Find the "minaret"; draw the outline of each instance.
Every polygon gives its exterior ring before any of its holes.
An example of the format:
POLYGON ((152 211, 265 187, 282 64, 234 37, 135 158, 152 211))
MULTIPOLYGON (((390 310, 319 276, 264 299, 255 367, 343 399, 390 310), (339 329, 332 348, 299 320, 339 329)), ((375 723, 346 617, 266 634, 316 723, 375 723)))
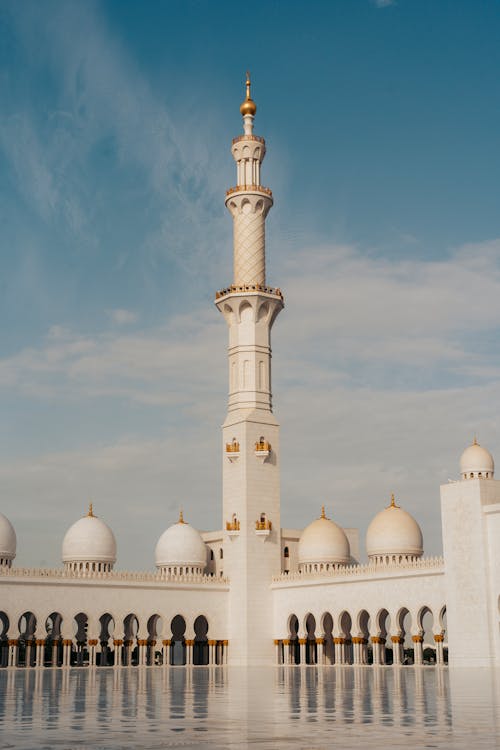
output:
POLYGON ((229 395, 227 416, 223 426, 223 489, 224 573, 230 577, 229 617, 229 663, 242 665, 273 663, 271 577, 281 571, 280 538, 279 426, 272 412, 270 332, 275 319, 283 307, 283 297, 280 290, 265 285, 265 219, 273 203, 271 191, 260 184, 260 169, 265 153, 265 139, 252 133, 256 107, 250 91, 250 77, 247 73, 246 97, 240 108, 244 133, 232 140, 232 152, 237 168, 237 185, 227 191, 225 203, 233 218, 234 235, 233 284, 216 295, 216 304, 229 326, 229 395))

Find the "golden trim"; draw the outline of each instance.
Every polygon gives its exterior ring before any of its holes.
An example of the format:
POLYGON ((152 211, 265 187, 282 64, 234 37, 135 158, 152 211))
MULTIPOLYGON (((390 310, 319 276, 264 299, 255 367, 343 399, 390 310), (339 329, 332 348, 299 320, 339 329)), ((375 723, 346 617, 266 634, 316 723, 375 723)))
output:
POLYGON ((422 635, 413 635, 412 637, 412 641, 415 643, 423 643, 424 639, 422 635))
POLYGON ((244 184, 240 185, 237 185, 226 190, 226 197, 238 192, 257 192, 262 193, 272 198, 272 191, 271 189, 261 185, 251 184, 244 184))
POLYGON ((274 288, 259 284, 253 284, 233 285, 231 286, 216 292, 215 295, 215 299, 217 300, 228 295, 248 292, 261 292, 278 297, 283 301, 283 295, 280 288, 274 288))

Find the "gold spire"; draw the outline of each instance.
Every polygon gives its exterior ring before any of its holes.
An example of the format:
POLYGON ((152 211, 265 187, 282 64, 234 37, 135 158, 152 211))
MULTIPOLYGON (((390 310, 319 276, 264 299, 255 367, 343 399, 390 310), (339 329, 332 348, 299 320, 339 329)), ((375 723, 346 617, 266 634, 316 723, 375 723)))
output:
POLYGON ((472 445, 478 445, 476 434, 474 433, 473 441, 472 445))
POLYGON ((322 505, 321 510, 321 514, 320 518, 328 520, 325 511, 325 507, 326 506, 322 505))
POLYGON ((87 515, 89 517, 95 517, 93 511, 93 503, 90 503, 89 505, 89 509, 87 515))
POLYGON ((180 508, 179 517, 178 523, 180 524, 184 524, 185 522, 183 516, 183 510, 181 509, 180 508))
POLYGON ((395 500, 395 496, 394 493, 391 493, 391 501, 389 506, 386 507, 391 508, 399 508, 400 506, 396 504, 395 500))
POLYGON ((255 103, 251 97, 251 86, 250 73, 251 72, 247 71, 246 76, 246 97, 243 103, 241 104, 240 109, 242 116, 249 115, 255 116, 257 107, 255 103))

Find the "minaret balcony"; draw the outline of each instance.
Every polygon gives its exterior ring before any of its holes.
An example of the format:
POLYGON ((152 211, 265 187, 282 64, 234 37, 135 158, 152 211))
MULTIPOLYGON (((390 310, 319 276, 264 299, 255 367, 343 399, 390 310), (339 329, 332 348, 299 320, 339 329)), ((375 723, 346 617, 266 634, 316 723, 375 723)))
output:
POLYGON ((216 292, 215 297, 218 300, 223 297, 233 294, 246 293, 262 293, 274 296, 283 300, 283 295, 280 288, 275 288, 260 284, 242 284, 234 285, 235 284, 216 292))
POLYGON ((271 450, 271 446, 269 442, 262 438, 255 443, 255 454, 256 458, 257 458, 263 462, 270 456, 271 450))
POLYGON ((240 531, 240 521, 234 518, 232 519, 234 520, 226 522, 226 530, 229 537, 232 538, 239 535, 240 531))
POLYGON ((231 463, 236 462, 240 455, 240 446, 238 441, 234 440, 230 443, 226 443, 226 455, 228 459, 231 463))
POLYGON ((262 519, 255 522, 255 533, 263 542, 270 536, 272 529, 272 522, 267 519, 262 519))
POLYGON ((272 198, 272 190, 268 188, 261 185, 251 184, 244 184, 240 185, 237 185, 228 189, 226 192, 226 198, 232 195, 237 193, 244 192, 248 193, 251 192, 260 193, 272 198))

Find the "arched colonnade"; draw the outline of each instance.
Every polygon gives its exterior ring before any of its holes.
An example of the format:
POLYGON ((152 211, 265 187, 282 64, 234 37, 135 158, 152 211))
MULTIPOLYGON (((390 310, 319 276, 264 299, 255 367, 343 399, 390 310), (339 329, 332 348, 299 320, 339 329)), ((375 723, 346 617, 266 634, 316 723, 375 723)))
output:
POLYGON ((117 616, 107 611, 94 618, 82 611, 71 617, 64 617, 60 612, 53 612, 46 616, 40 616, 30 611, 11 617, 4 611, 0 611, 0 667, 139 666, 186 666, 221 665, 227 662, 228 641, 214 638, 210 632, 209 621, 205 615, 200 614, 191 621, 181 613, 166 619, 156 612, 142 619, 132 612, 124 616, 117 616))
POLYGON ((318 617, 309 612, 299 618, 294 612, 289 615, 286 624, 287 636, 274 641, 276 650, 276 663, 287 665, 320 665, 337 664, 341 665, 430 664, 442 665, 447 663, 448 657, 445 641, 446 629, 446 605, 435 612, 426 604, 413 611, 403 606, 391 614, 386 608, 381 608, 373 614, 366 609, 361 609, 354 615, 344 609, 335 614, 324 612, 318 617))

